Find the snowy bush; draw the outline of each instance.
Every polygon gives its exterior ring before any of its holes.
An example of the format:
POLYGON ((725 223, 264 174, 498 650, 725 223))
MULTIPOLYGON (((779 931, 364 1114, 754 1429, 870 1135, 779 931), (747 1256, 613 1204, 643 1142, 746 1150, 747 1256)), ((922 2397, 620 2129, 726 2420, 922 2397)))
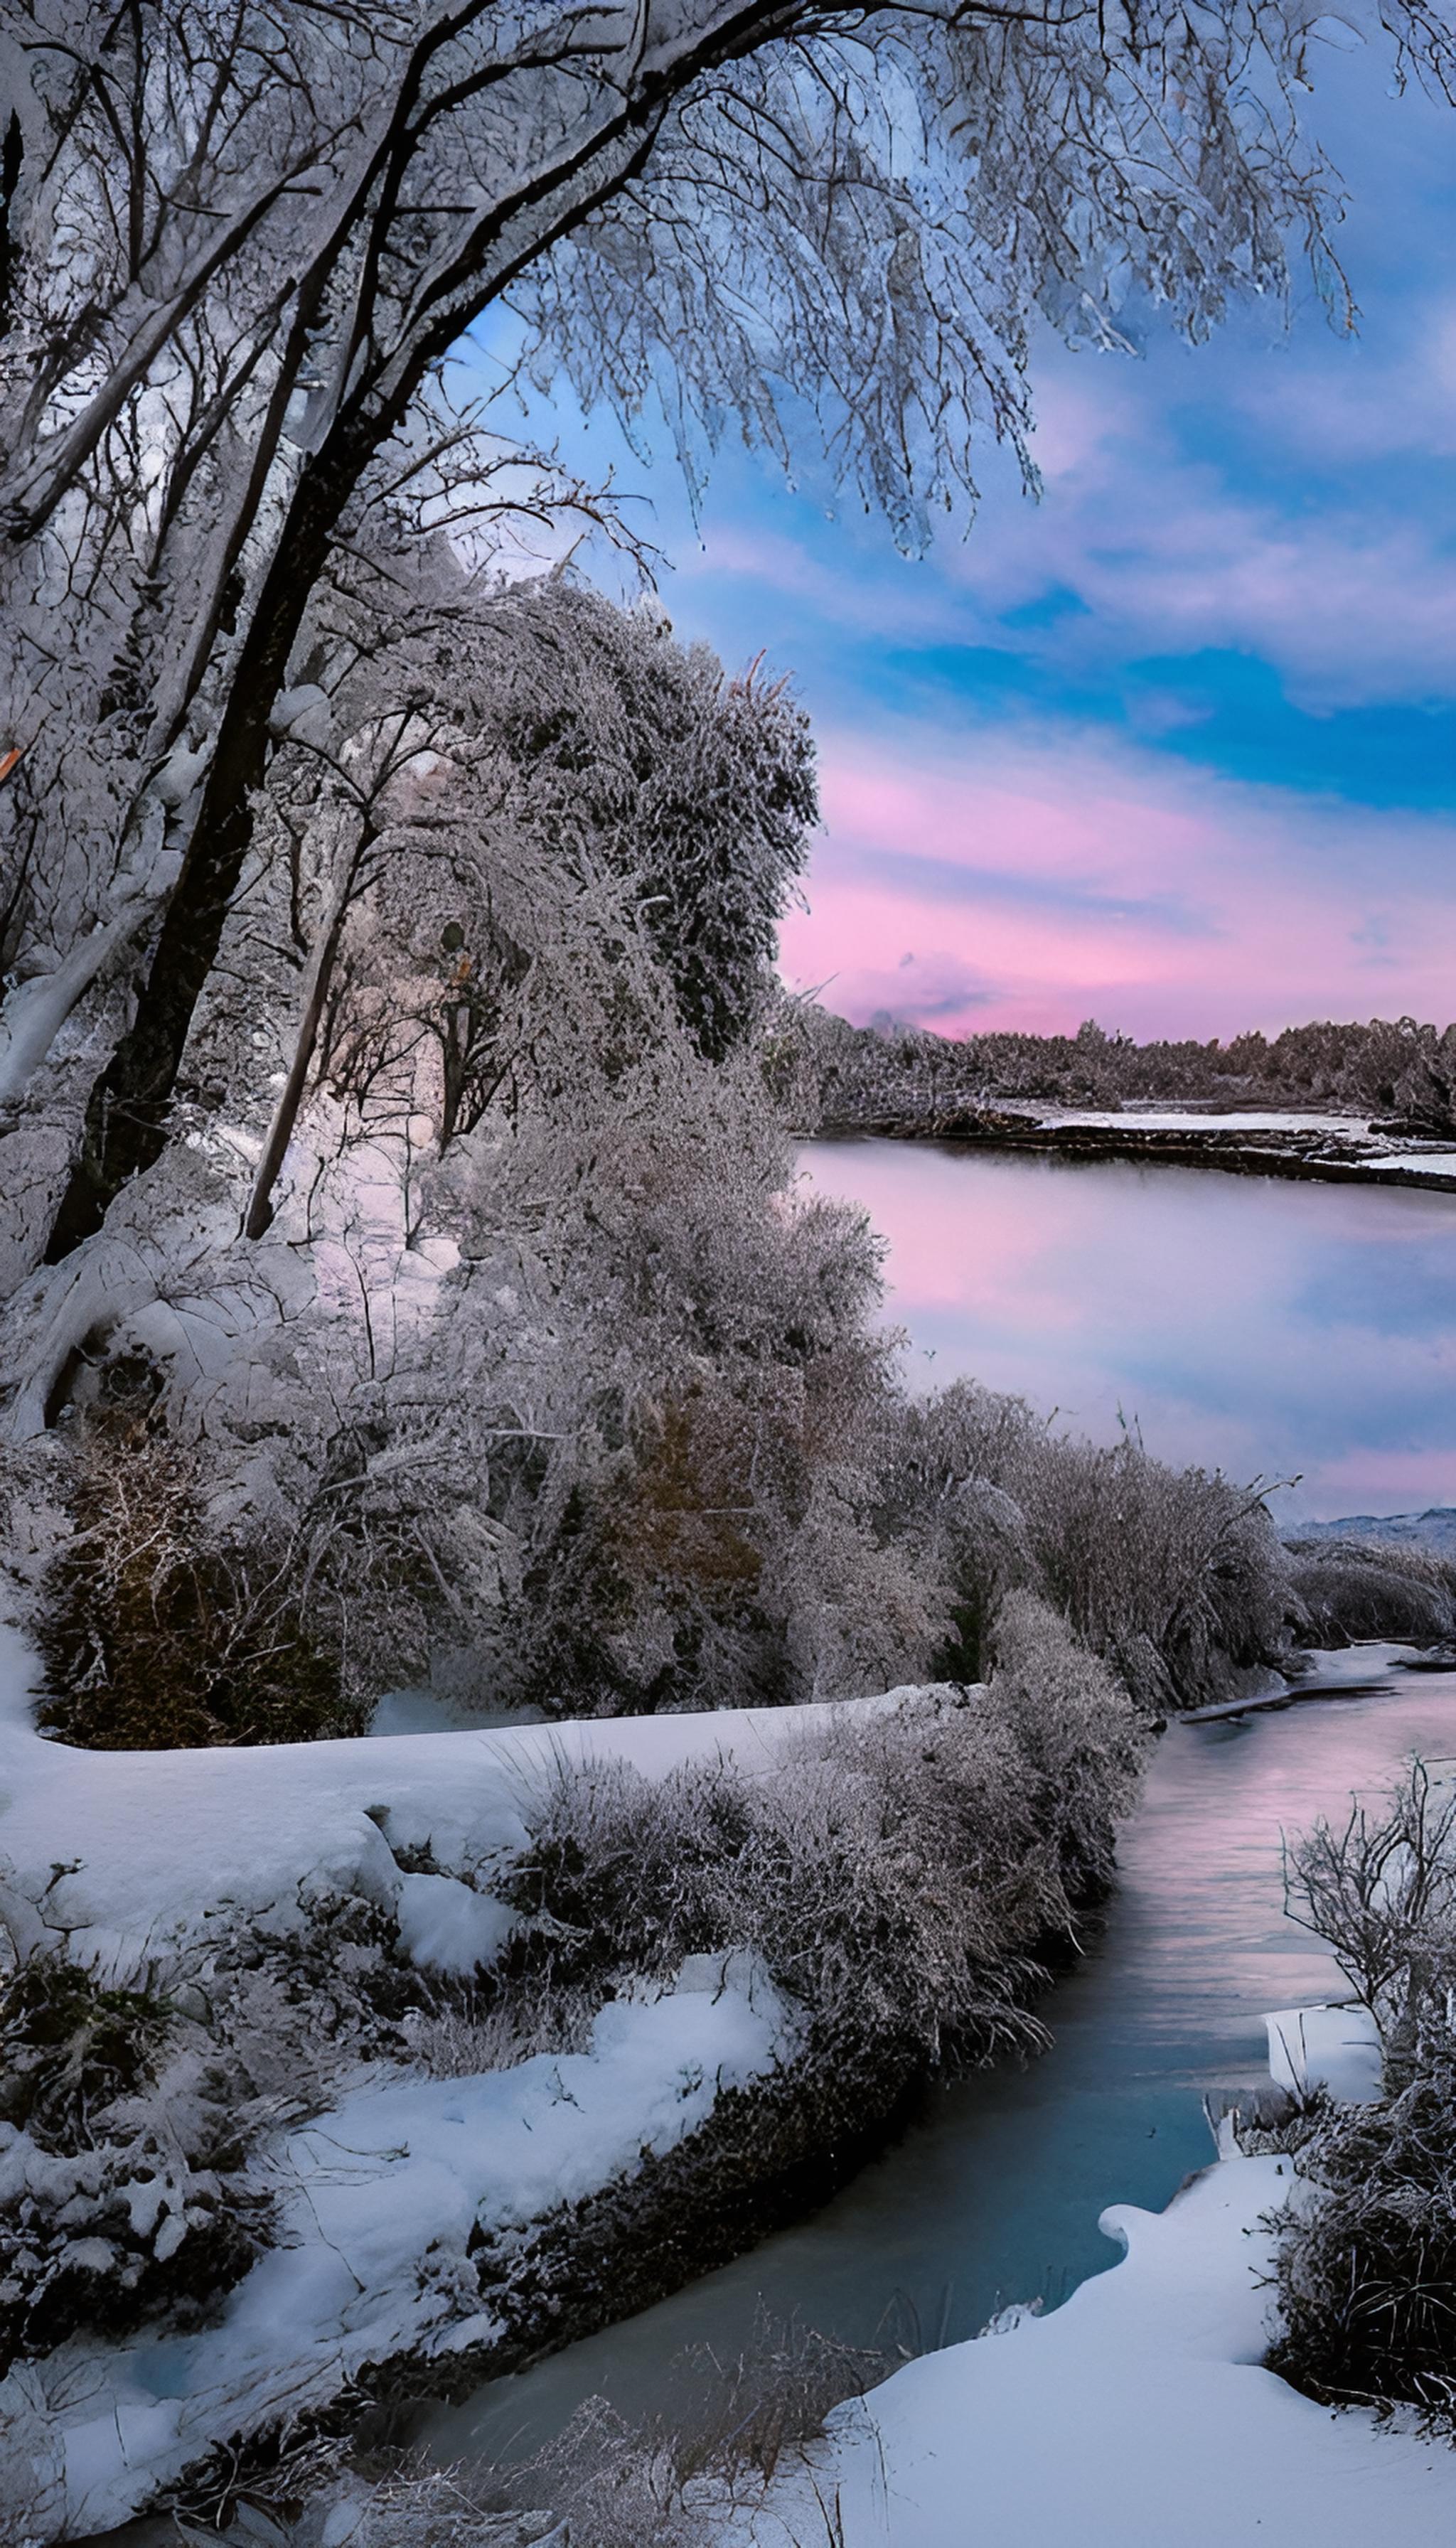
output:
POLYGON ((1309 1616, 1312 1643, 1327 1646, 1373 1637, 1427 1644, 1456 1632, 1456 1569, 1433 1552, 1396 1543, 1340 1539, 1290 1542, 1292 1590, 1309 1616))
POLYGON ((934 1692, 881 1720, 790 1742, 772 1779, 754 1779, 735 1770, 690 1768, 651 1782, 619 1764, 561 1772, 509 1889, 524 1921, 520 1967, 545 1992, 620 1987, 629 1976, 666 1974, 689 1956, 751 1951, 805 2015, 817 2056, 910 2070, 956 2051, 977 2054, 1041 2039, 1027 2005, 1046 1979, 1040 1956, 1075 1932, 1075 1901, 1108 1879, 1115 1818, 1130 1802, 1141 1737, 1126 1693, 1039 1603, 1010 1604, 1002 1632, 1005 1663, 988 1691, 934 1692))
POLYGON ((265 2237, 271 2207, 261 2188, 245 2184, 237 2168, 248 2121, 228 2109, 228 2092, 239 2082, 207 2079, 206 2056, 214 2049, 156 1990, 108 1987, 56 1955, 31 1956, 9 1977, 0 2012, 0 2377, 15 2358, 45 2356, 81 2328, 117 2333, 165 2311, 175 2325, 197 2320, 245 2271, 265 2237))
MULTIPOLYGON (((292 1931, 250 1924, 225 1927, 212 1943, 177 1950, 120 1984, 52 1949, 18 1957, 0 1995, 0 2357, 44 2357, 79 2330, 117 2337, 152 2318, 183 2327, 207 2320, 270 2239, 275 2206, 267 2172, 254 2166, 260 2150, 371 2061, 412 2066, 423 2057, 409 2022, 432 1994, 400 1955, 391 1924, 359 1897, 321 1895, 292 1931)), ((504 2061, 521 2055, 502 2030, 496 2046, 504 2061)))
POLYGON ((1161 1713, 1225 1696, 1232 1673, 1289 1656, 1291 1603, 1286 1557, 1257 1487, 1240 1491, 1217 1473, 1173 1470, 1150 1457, 1132 1435, 1107 1448, 1055 1432, 1025 1404, 959 1380, 938 1396, 903 1409, 886 1465, 887 1498, 897 1532, 946 1592, 954 1633, 933 1658, 937 1671, 976 1674, 989 1652, 989 1626, 1004 1592, 1030 1589, 1051 1603, 1150 1711, 1161 1713))
POLYGON ((1338 2109, 1304 2145, 1298 2161, 1306 2183, 1284 2223, 1276 2259, 1282 2332, 1269 2357, 1272 2366, 1314 2396, 1335 2404, 1413 2405, 1456 2441, 1456 2046, 1448 2031, 1431 2030, 1395 2094, 1377 2105, 1338 2109))
POLYGON ((1323 1940, 1380 2028, 1386 2094, 1371 2104, 1327 2109, 1300 2144, 1301 2185, 1280 2224, 1277 2276, 1282 2331, 1270 2357, 1272 2365, 1316 2397, 1342 2404, 1410 2404, 1456 2438, 1456 1798, 1438 1789, 1418 1760, 1378 1810, 1354 1802, 1342 1826, 1320 1822, 1288 1850, 1289 1904, 1295 1916, 1323 1940))
POLYGON ((257 1532, 239 1545, 208 1527, 205 1515, 206 1469, 196 1450, 148 1426, 145 1396, 130 1391, 72 1428, 62 1486, 69 1486, 74 1531, 46 1570, 36 1624, 50 1692, 42 1721, 65 1739, 94 1748, 145 1750, 218 1742, 295 1741, 357 1730, 358 1717, 342 1695, 337 1658, 320 1649, 304 1621, 293 1546, 282 1532, 257 1532))
POLYGON ((1114 1869, 1115 1818, 1131 1809, 1147 1730, 1118 1678, 1068 1631, 1064 1619, 1038 1596, 1016 1590, 1005 1596, 994 1621, 995 1670, 990 1693, 1000 1715, 1011 1725, 1021 1755, 1023 1779, 1035 1825, 1053 1845, 1063 1881, 1074 1902, 1096 1896, 1110 1886, 1114 1869))

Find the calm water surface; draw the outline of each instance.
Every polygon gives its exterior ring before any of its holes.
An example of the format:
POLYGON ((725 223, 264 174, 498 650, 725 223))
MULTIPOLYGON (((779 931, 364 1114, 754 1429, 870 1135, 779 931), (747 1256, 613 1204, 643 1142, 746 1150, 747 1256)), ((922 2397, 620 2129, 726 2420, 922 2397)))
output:
MULTIPOLYGON (((1120 1887, 1100 1936, 1044 2007, 1056 2043, 1041 2059, 943 2085, 907 2138, 812 2218, 667 2302, 431 2417, 421 2437, 439 2458, 527 2453, 597 2393, 631 2417, 673 2407, 674 2360, 695 2344, 733 2353, 750 2339, 759 2304, 859 2344, 895 2336, 940 2343, 974 2334, 1005 2301, 1041 2297, 1048 2308, 1118 2257, 1096 2223, 1113 2201, 1160 2208, 1212 2154, 1203 2094, 1266 2076, 1263 2011, 1342 1992, 1333 1964, 1282 1912, 1280 1836, 1389 1780, 1406 1755, 1456 1759, 1456 1676, 1410 1676, 1370 1652, 1369 1687, 1243 1719, 1171 1727, 1157 1747, 1140 1807, 1122 1840, 1120 1887)), ((1122 1409, 1140 1419, 1149 1448, 1249 1474, 1304 1468, 1307 1511, 1370 1510, 1456 1500, 1456 1199, 1152 1169, 859 1142, 812 1145, 805 1170, 822 1189, 861 1199, 891 1242, 889 1310, 938 1378, 970 1370, 1106 1437, 1122 1409)))
POLYGON ((1113 1439, 1121 1410, 1158 1455, 1246 1477, 1304 1477, 1278 1507, 1291 1520, 1456 1502, 1456 1196, 1275 1180, 1162 1165, 1088 1162, 879 1139, 807 1144, 800 1165, 818 1189, 862 1203, 889 1244, 887 1317, 911 1332, 910 1366, 927 1383, 971 1373, 993 1388, 1020 1394, 1097 1439, 1113 1439))

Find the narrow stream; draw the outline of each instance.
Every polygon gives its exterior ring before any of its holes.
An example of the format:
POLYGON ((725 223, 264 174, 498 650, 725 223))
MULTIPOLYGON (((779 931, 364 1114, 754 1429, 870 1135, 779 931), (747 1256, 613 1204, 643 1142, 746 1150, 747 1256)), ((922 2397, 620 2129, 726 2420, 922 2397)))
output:
POLYGON ((514 2377, 490 2382, 460 2407, 432 2411, 418 2437, 437 2459, 521 2457, 553 2435, 587 2397, 601 2395, 630 2419, 672 2409, 673 2360, 700 2343, 731 2354, 750 2341, 759 2305, 859 2345, 893 2339, 928 2346, 972 2336, 1005 2302, 1040 2298, 1049 2310, 1119 2255, 1096 2228, 1103 2207, 1124 2200, 1158 2210, 1213 2153, 1202 2105, 1205 2092, 1266 2076, 1263 2011, 1343 1993, 1331 1960, 1282 1910, 1281 1836, 1389 1781, 1412 1751, 1432 1762, 1456 1759, 1456 1676, 1403 1671, 1400 1648, 1366 1647, 1322 1660, 1317 1683, 1328 1696, 1203 1725, 1172 1724, 1157 1746, 1140 1806, 1123 1836, 1120 1888, 1085 1959, 1044 2003, 1055 2045, 1026 2068, 1008 2064, 940 2086, 906 2138, 814 2216, 664 2303, 514 2377))

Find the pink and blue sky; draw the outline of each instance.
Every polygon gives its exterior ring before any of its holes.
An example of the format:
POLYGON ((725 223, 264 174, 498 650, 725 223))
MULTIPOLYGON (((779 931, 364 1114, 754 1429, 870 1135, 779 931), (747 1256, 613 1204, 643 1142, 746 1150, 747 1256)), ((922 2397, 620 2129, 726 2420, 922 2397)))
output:
MULTIPOLYGON (((1291 328, 1267 307, 1241 313, 1213 343, 1193 349, 1148 326, 1138 358, 1069 352, 1046 332, 1034 365, 1045 497, 1029 502, 1004 455, 985 453, 980 511, 967 539, 949 530, 925 562, 900 559, 880 524, 786 488, 769 464, 725 454, 694 529, 673 464, 621 460, 618 482, 650 492, 671 564, 662 592, 681 634, 708 638, 732 667, 760 651, 793 674, 819 737, 824 816, 803 911, 782 932, 784 974, 859 1021, 882 1010, 956 1034, 993 1025, 1072 1031, 1085 1016, 1127 1033, 1215 1035, 1320 1017, 1456 1016, 1456 117, 1414 93, 1395 98, 1376 55, 1328 50, 1309 109, 1351 197, 1339 243, 1362 314, 1353 339, 1332 333, 1308 284, 1300 286, 1291 328)), ((619 446, 602 424, 565 435, 567 455, 590 469, 619 446)))

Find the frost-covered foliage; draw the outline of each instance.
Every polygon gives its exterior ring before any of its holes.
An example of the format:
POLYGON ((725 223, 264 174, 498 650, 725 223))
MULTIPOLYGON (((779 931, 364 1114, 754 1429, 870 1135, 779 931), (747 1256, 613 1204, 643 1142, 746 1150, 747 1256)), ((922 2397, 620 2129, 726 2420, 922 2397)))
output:
POLYGON ((1428 1644, 1456 1633, 1456 1567, 1433 1551, 1393 1541, 1324 1538, 1290 1541, 1292 1588, 1310 1618, 1313 1643, 1331 1647, 1347 1640, 1382 1638, 1428 1644))
POLYGON ((1331 1107, 1391 1119, 1405 1132, 1449 1135, 1456 1127, 1456 1025, 1442 1029, 1408 1018, 1359 1024, 1320 1022, 1284 1030, 1271 1040, 1254 1031, 1228 1041, 1137 1041, 1087 1021, 1073 1037, 989 1032, 955 1041, 884 1018, 861 1029, 809 1003, 782 1016, 780 1065, 805 1127, 922 1129, 1005 1097, 1115 1106, 1123 1101, 1190 1099, 1229 1105, 1331 1107))
POLYGON ((708 649, 676 647, 663 616, 646 601, 624 616, 578 587, 558 582, 527 591, 502 620, 481 725, 507 757, 538 828, 559 837, 587 835, 610 869, 626 881, 673 983, 681 1016, 704 1055, 719 1061, 760 1024, 770 1004, 776 923, 804 866, 807 832, 817 815, 809 726, 782 682, 763 678, 759 665, 730 682, 708 649))
POLYGON ((651 1781, 625 1769, 563 1772, 512 1883, 512 1897, 531 1920, 544 1988, 574 1992, 628 1971, 672 1970, 684 1956, 749 1947, 784 1993, 808 2012, 815 2058, 874 2076, 934 2061, 950 2050, 984 2052, 1040 2038, 1026 2005, 1040 1983, 1039 1955, 1075 1932, 1075 1904, 1110 1873, 1115 1817, 1129 1805, 1143 1733, 1126 1695, 1042 1605, 1020 1596, 1000 1624, 1006 1660, 987 1690, 790 1744, 771 1780, 749 1780, 693 1768, 651 1781))
POLYGON ((950 1590, 954 1636, 942 1653, 941 1668, 974 1675, 981 1667, 989 1615, 1004 1590, 1022 1587, 1040 1592, 1153 1710, 1195 1705, 1225 1692, 1230 1673, 1276 1659, 1287 1644, 1291 1609, 1286 1557, 1257 1489, 1238 1490, 1217 1473, 1172 1470, 1148 1456, 1135 1436, 1104 1448, 1056 1433, 1025 1404, 959 1381, 938 1395, 906 1407, 896 1437, 887 1498, 908 1540, 950 1590))
POLYGON ((447 557, 400 555, 329 587, 313 621, 324 681, 291 726, 260 820, 280 844, 230 917, 223 971, 199 1014, 173 1144, 99 1241, 18 1303, 11 1318, 12 1438, 58 1425, 65 1456, 40 1468, 78 1527, 46 1587, 46 1650, 96 1740, 168 1742, 180 1731, 309 1733, 339 1717, 335 1683, 421 1671, 443 1631, 465 1645, 506 1607, 500 1640, 548 1653, 552 1620, 525 1583, 573 1489, 611 1488, 592 1468, 592 1442, 657 1420, 643 1403, 696 1391, 727 1339, 690 1335, 692 1304, 653 1312, 654 1220, 699 1252, 693 1284, 758 1332, 802 1328, 795 1363, 855 1328, 873 1271, 840 1215, 779 1210, 786 1155, 753 1053, 774 925, 800 860, 814 793, 807 732, 780 683, 726 682, 705 650, 682 650, 659 614, 625 613, 557 580, 483 600, 447 557), (123 1691, 121 1621, 133 1635, 149 1734, 123 1691), (196 1670, 176 1677, 167 1631, 198 1626, 196 1670))
POLYGON ((255 1531, 233 1546, 205 1530, 199 1458, 163 1430, 149 1431, 145 1397, 127 1402, 125 1365, 102 1376, 115 1387, 77 1426, 73 1486, 74 1533, 51 1564, 40 1631, 51 1696, 42 1721, 70 1741, 108 1749, 168 1748, 239 1740, 298 1740, 357 1730, 357 1714, 341 1695, 338 1659, 316 1641, 304 1618, 296 1548, 278 1531, 255 1531))
POLYGON ((1456 2440, 1456 2048, 1448 2036, 1429 2045, 1397 2091, 1380 2104, 1342 2109, 1305 2143, 1299 2161, 1312 2190, 1285 2223, 1277 2260, 1282 2334, 1270 2354, 1271 2365, 1317 2398, 1343 2405, 1411 2404, 1456 2440))
POLYGON ((248 2171, 257 2142, 316 2101, 327 2082, 380 2044, 381 2026, 356 1987, 365 1963, 356 1909, 320 1923, 308 1954, 284 1957, 260 1939, 230 1943, 209 1960, 206 1986, 165 1958, 125 1985, 108 1982, 54 1949, 19 1960, 0 1997, 0 2378, 15 2360, 43 2359, 80 2331, 115 2337, 159 2317, 180 2329, 206 2321, 269 2240, 275 2207, 266 2177, 248 2171), (340 2000, 308 1995, 325 1965, 357 1982, 340 2000))
POLYGON ((1417 1761, 1377 1811, 1354 1802, 1342 1827, 1320 1823, 1290 1849, 1290 1906, 1328 1946, 1381 2030, 1386 2094, 1376 2103, 1332 2110, 1303 2142, 1299 2163, 1305 2182, 1282 2222, 1277 2273, 1282 2329, 1271 2363, 1313 2395, 1339 2404, 1410 2404, 1456 2439, 1456 1799, 1417 1761))
MULTIPOLYGON (((1344 310, 1324 237, 1332 191, 1302 103, 1319 51, 1304 9, 1223 0, 1193 15, 1165 0, 1115 22, 1070 5, 1019 14, 947 0, 845 12, 816 0, 653 0, 642 10, 563 11, 554 0, 357 0, 343 13, 303 0, 168 0, 117 17, 97 0, 25 0, 5 18, 4 231, 0 231, 0 574, 7 644, 2 740, 25 748, 0 804, 6 830, 4 1091, 12 1104, 34 1093, 54 1138, 21 1149, 29 1202, 20 1262, 75 1248, 163 1145, 192 1019, 217 967, 226 914, 256 854, 255 797, 315 682, 303 622, 319 581, 388 517, 514 557, 555 553, 603 508, 550 459, 509 450, 494 417, 451 408, 443 367, 470 323, 500 307, 532 378, 633 418, 664 397, 690 469, 729 428, 785 456, 812 425, 833 470, 886 511, 906 546, 924 545, 933 508, 970 491, 973 442, 994 431, 1028 457, 1027 342, 1039 312, 1074 340, 1115 346, 1128 297, 1201 336, 1237 295, 1282 291, 1290 230, 1312 245, 1321 288, 1344 310)), ((1394 0, 1385 13, 1399 68, 1447 77, 1453 40, 1442 8, 1394 0)))

